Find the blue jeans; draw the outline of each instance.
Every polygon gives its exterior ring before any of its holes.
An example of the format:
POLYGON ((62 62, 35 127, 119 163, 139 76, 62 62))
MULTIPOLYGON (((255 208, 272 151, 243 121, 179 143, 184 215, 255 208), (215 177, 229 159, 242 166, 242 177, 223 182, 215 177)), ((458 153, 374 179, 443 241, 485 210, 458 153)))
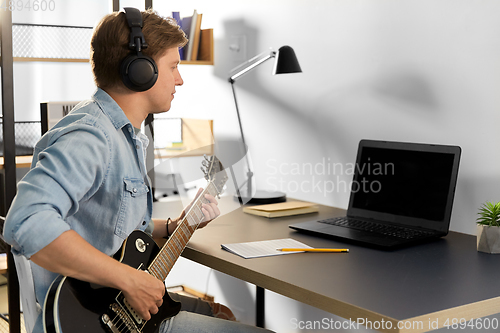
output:
POLYGON ((215 318, 213 317, 212 310, 208 303, 196 298, 188 297, 175 294, 169 294, 173 299, 181 302, 181 312, 175 316, 164 321, 160 327, 159 333, 203 333, 201 332, 210 333, 214 332, 221 333, 263 333, 272 331, 232 321, 215 318))

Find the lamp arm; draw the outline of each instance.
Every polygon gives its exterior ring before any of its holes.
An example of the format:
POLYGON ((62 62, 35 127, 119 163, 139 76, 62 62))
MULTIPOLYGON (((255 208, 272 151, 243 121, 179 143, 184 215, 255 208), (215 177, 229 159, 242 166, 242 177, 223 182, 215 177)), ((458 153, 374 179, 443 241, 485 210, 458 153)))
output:
POLYGON ((276 51, 270 50, 269 52, 265 52, 258 55, 251 59, 245 63, 237 67, 232 71, 237 70, 237 72, 230 76, 228 80, 231 84, 234 99, 238 121, 240 131, 242 140, 243 151, 248 169, 247 172, 247 179, 237 190, 239 196, 239 191, 244 184, 247 184, 247 197, 250 198, 252 197, 252 181, 253 173, 250 168, 248 152, 246 151, 247 147, 244 135, 235 91, 234 84, 235 81, 242 76, 268 60, 276 57, 276 51))
MULTIPOLYGON (((255 68, 268 60, 273 58, 277 56, 275 51, 269 51, 271 52, 267 54, 262 58, 242 69, 231 76, 229 77, 228 81, 232 83, 238 79, 240 77, 249 72, 255 68)), ((258 56, 248 61, 251 62, 252 60, 260 56, 258 56)))
POLYGON ((239 110, 236 96, 234 86, 234 80, 232 81, 230 80, 231 85, 235 104, 238 121, 240 131, 242 140, 243 149, 243 153, 246 159, 246 163, 248 168, 247 175, 247 180, 246 182, 248 183, 247 190, 248 197, 251 197, 252 193, 252 179, 253 173, 250 168, 250 165, 248 156, 248 152, 246 151, 247 147, 243 131, 242 126, 239 110))

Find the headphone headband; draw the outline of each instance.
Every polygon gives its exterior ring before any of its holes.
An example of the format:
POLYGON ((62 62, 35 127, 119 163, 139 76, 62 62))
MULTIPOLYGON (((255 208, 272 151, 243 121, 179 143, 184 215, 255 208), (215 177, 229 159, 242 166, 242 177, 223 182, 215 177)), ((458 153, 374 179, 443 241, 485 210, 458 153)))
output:
POLYGON ((141 50, 148 47, 142 31, 143 23, 141 12, 135 8, 127 7, 123 9, 126 16, 127 23, 131 31, 130 33, 129 48, 134 51, 124 59, 123 59, 120 65, 120 75, 126 87, 134 91, 145 91, 154 86, 158 76, 158 70, 156 64, 152 58, 142 54, 141 50))
POLYGON ((136 8, 129 7, 125 7, 124 10, 129 28, 131 29, 129 45, 129 49, 135 50, 139 52, 143 49, 147 48, 148 46, 145 40, 145 38, 142 32, 143 23, 142 16, 141 12, 136 8), (137 43, 138 38, 141 44, 137 43))

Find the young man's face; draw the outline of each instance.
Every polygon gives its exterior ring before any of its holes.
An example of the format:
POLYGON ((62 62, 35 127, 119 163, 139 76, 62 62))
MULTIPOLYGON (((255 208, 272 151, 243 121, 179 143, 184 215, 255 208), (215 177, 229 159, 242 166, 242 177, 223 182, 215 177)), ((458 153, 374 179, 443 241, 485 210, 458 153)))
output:
POLYGON ((178 48, 174 47, 167 50, 157 61, 158 73, 158 78, 156 83, 151 89, 147 91, 149 104, 150 113, 159 113, 168 111, 171 107, 171 103, 174 97, 175 87, 183 84, 183 81, 178 70, 178 66, 180 59, 178 48))

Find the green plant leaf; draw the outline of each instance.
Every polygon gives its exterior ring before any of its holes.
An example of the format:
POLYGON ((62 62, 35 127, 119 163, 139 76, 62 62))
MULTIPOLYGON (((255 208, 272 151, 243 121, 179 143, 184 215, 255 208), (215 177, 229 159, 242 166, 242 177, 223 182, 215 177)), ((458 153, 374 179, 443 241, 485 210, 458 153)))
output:
POLYGON ((485 202, 480 208, 478 212, 478 217, 476 221, 477 225, 478 224, 493 226, 500 226, 500 202, 495 203, 485 202))

